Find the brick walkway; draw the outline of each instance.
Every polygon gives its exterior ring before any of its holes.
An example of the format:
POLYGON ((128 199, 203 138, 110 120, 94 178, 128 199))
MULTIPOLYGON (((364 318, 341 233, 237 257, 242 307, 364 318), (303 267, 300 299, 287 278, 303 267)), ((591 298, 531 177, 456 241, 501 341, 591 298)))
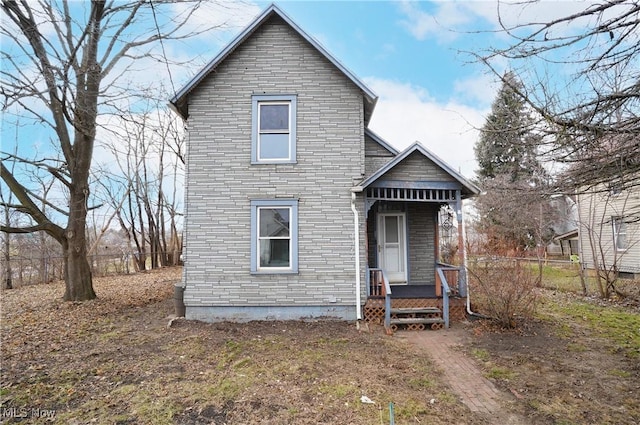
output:
POLYGON ((517 425, 526 423, 517 415, 510 413, 505 405, 512 399, 495 387, 492 382, 485 378, 480 370, 471 358, 456 348, 464 344, 466 336, 466 331, 457 325, 447 330, 430 331, 397 332, 397 335, 418 346, 420 350, 426 352, 438 368, 443 372, 446 382, 452 390, 471 411, 479 414, 484 417, 493 419, 496 423, 517 425))

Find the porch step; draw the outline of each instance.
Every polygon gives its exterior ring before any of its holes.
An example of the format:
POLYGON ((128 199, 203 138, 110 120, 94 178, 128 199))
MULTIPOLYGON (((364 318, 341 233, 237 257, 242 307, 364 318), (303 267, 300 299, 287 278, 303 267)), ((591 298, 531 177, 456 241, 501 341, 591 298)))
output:
POLYGON ((441 314, 441 310, 436 307, 421 307, 419 308, 392 308, 390 312, 393 314, 441 314))
POLYGON ((392 308, 390 311, 391 317, 388 332, 393 332, 401 328, 401 327, 407 330, 423 330, 427 327, 431 327, 431 329, 441 329, 445 322, 442 316, 441 308, 433 307, 407 307, 403 308, 392 308))
POLYGON ((391 325, 407 324, 425 324, 444 323, 444 319, 440 317, 425 318, 409 317, 399 318, 391 319, 390 322, 391 325))

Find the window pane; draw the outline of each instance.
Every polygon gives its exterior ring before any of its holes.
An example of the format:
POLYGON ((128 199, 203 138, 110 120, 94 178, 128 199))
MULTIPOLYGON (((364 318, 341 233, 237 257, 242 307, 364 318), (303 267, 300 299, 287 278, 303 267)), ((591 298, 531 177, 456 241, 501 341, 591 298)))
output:
POLYGON ((260 146, 259 159, 289 159, 289 134, 261 134, 259 144, 260 146))
POLYGON ((250 268, 252 274, 279 274, 298 273, 298 200, 291 198, 279 198, 275 199, 261 199, 251 200, 251 233, 250 268))
POLYGON ((617 245, 617 249, 622 250, 628 249, 627 248, 626 234, 622 233, 620 233, 618 234, 617 245))
POLYGON ((259 211, 259 237, 289 237, 290 221, 290 208, 260 208, 259 211))
POLYGON ((615 217, 613 220, 614 237, 615 245, 618 250, 623 250, 627 249, 627 245, 626 234, 627 233, 626 224, 621 217, 615 217))
POLYGON ((386 216, 385 219, 385 243, 399 243, 398 232, 398 222, 399 218, 396 216, 386 216))
POLYGON ((260 267, 290 267, 289 255, 290 247, 289 239, 262 239, 260 242, 260 267))
POLYGON ((260 130, 289 130, 289 105, 285 104, 260 104, 260 130))

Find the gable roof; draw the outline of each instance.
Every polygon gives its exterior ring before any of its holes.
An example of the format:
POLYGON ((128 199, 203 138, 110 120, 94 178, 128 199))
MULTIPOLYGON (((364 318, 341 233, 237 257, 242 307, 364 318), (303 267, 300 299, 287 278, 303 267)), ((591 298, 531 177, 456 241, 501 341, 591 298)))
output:
POLYGON ((188 95, 212 72, 232 53, 244 42, 259 28, 272 17, 276 15, 282 19, 302 37, 335 66, 362 91, 365 99, 365 123, 368 123, 378 98, 367 86, 333 56, 316 40, 304 31, 288 16, 279 8, 274 4, 272 4, 266 9, 235 38, 213 59, 205 66, 170 99, 170 107, 182 117, 186 119, 188 117, 187 100, 188 95))
POLYGON ((392 146, 381 137, 368 128, 365 128, 365 135, 369 137, 374 141, 395 156, 399 154, 399 151, 392 146))
POLYGON ((406 158, 414 152, 418 152, 433 162, 462 185, 464 194, 465 193, 470 196, 477 195, 482 191, 477 186, 468 180, 459 173, 454 170, 447 164, 433 153, 424 147, 421 143, 416 141, 415 143, 410 146, 392 160, 386 164, 369 177, 362 182, 359 186, 360 189, 364 189, 372 184, 389 171, 399 164, 406 158))

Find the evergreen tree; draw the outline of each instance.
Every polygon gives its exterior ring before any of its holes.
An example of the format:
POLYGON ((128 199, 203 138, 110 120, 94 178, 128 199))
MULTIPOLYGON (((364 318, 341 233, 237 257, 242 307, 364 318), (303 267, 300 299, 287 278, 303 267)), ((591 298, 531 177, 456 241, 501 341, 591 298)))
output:
POLYGON ((506 73, 503 84, 492 105, 492 109, 482 130, 478 142, 474 148, 477 161, 480 166, 477 172, 479 184, 484 189, 484 193, 475 203, 480 216, 479 228, 487 235, 488 249, 494 252, 520 252, 532 249, 537 246, 541 249, 547 242, 549 238, 548 226, 550 213, 547 199, 547 175, 538 158, 538 145, 541 141, 541 135, 534 127, 534 121, 524 101, 519 94, 523 88, 513 73, 506 73))
POLYGON ((481 131, 479 140, 474 148, 476 158, 480 166, 477 172, 480 182, 488 178, 493 179, 500 175, 509 175, 511 182, 518 182, 527 181, 531 183, 539 183, 544 177, 543 169, 537 158, 537 147, 541 140, 541 136, 535 132, 533 127, 534 121, 529 112, 524 101, 518 93, 522 89, 522 85, 512 72, 508 72, 493 104, 491 112, 484 126, 481 131))

